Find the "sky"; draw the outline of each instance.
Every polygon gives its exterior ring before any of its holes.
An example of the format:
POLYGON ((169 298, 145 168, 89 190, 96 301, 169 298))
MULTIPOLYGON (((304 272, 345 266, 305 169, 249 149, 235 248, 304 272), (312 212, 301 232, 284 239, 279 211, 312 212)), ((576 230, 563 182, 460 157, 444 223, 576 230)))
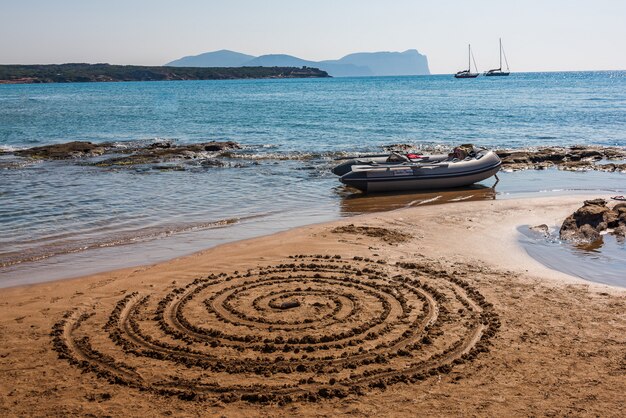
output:
POLYGON ((467 66, 467 44, 471 43, 479 70, 483 71, 498 66, 498 38, 502 37, 511 71, 626 70, 626 0, 462 0, 306 0, 166 0, 0 0, 0 64, 41 64, 75 62, 147 65, 160 65, 183 56, 224 49, 255 55, 283 53, 310 60, 337 59, 349 53, 357 52, 417 50, 428 56, 431 73, 453 73, 467 66))

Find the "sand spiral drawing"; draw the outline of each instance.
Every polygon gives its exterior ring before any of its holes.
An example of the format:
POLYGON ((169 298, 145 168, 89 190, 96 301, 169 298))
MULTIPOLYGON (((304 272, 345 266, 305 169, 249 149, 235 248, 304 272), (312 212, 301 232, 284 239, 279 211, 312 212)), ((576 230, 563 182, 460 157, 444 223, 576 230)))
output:
POLYGON ((489 349, 490 341, 501 324, 491 305, 465 278, 419 263, 394 263, 359 257, 297 255, 289 257, 281 264, 266 266, 243 272, 214 274, 186 283, 179 283, 163 293, 128 293, 110 308, 108 317, 78 309, 67 312, 52 330, 53 345, 60 358, 111 383, 187 400, 206 400, 264 402, 314 401, 318 399, 359 395, 400 382, 411 383, 450 371, 458 364, 469 362, 489 349))

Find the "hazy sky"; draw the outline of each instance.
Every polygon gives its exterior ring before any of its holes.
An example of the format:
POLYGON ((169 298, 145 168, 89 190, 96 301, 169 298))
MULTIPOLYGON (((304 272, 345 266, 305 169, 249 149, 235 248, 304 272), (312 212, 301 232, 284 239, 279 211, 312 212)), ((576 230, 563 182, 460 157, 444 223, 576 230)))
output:
POLYGON ((117 64, 159 65, 182 56, 222 49, 229 49, 250 54, 285 53, 312 60, 335 59, 354 51, 401 51, 414 48, 427 55, 432 73, 452 73, 465 67, 467 42, 472 44, 479 70, 483 71, 498 65, 497 41, 501 35, 512 71, 540 71, 626 69, 626 0, 462 0, 385 0, 206 0, 106 0, 0 0, 0 64, 30 63, 105 62, 117 64))

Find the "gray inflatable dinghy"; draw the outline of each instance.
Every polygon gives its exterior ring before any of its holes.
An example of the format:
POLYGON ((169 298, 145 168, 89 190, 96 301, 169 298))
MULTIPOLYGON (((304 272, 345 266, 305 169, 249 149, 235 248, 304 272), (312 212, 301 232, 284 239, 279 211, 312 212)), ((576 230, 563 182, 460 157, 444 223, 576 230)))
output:
POLYGON ((494 176, 500 170, 501 164, 500 159, 495 152, 486 150, 479 150, 470 156, 460 159, 446 155, 431 156, 414 160, 398 158, 402 161, 390 161, 389 155, 372 157, 366 161, 352 160, 341 164, 333 169, 334 174, 345 173, 340 176, 340 182, 368 193, 414 190, 437 189, 451 188, 467 186, 494 176))

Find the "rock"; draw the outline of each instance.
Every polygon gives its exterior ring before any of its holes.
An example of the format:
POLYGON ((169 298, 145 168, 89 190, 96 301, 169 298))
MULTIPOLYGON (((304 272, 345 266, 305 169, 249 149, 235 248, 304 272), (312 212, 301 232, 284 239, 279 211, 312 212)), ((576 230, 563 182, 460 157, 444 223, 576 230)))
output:
MULTIPOLYGON (((554 150, 555 149, 542 149, 544 150, 540 150, 540 161, 546 161, 557 162, 562 161, 567 157, 564 154, 554 150)), ((532 159, 537 158, 536 156, 532 159)))
POLYGON ((211 141, 212 142, 184 145, 178 145, 161 142, 151 144, 146 148, 138 148, 130 150, 130 154, 122 157, 114 157, 92 164, 101 167, 116 167, 133 166, 145 164, 158 164, 176 161, 177 160, 193 160, 202 159, 200 163, 203 167, 219 167, 224 166, 224 163, 214 158, 206 158, 205 152, 210 151, 218 151, 241 148, 238 144, 232 141, 219 142, 211 141))
POLYGON ((560 232, 560 238, 564 240, 569 240, 581 242, 594 242, 600 238, 600 232, 614 227, 614 234, 619 236, 622 226, 626 227, 626 204, 622 205, 618 204, 611 208, 607 207, 607 202, 603 199, 594 199, 585 201, 583 206, 575 211, 573 214, 566 218, 561 227, 560 232))
POLYGON ((570 171, 581 171, 592 170, 594 166, 590 163, 586 161, 567 161, 559 165, 559 168, 563 170, 570 171))
POLYGON ((615 211, 619 213, 626 212, 626 203, 616 203, 618 204, 614 205, 612 209, 615 211))
POLYGON ((415 146, 410 144, 389 144, 391 145, 386 145, 382 147, 385 151, 390 151, 388 152, 395 151, 407 151, 411 150, 415 148, 415 146))
POLYGON ((574 146, 570 148, 558 147, 551 147, 539 149, 535 151, 531 150, 497 150, 496 152, 502 161, 503 169, 515 170, 526 169, 542 169, 555 166, 568 171, 598 170, 605 171, 615 171, 626 172, 626 164, 621 163, 595 164, 596 161, 607 159, 626 159, 626 149, 617 147, 574 146))
POLYGON ((540 225, 534 226, 529 228, 530 230, 541 234, 545 236, 545 237, 549 236, 549 229, 548 225, 544 224, 542 224, 540 225))
POLYGON ((208 158, 201 161, 200 160, 200 165, 203 167, 223 167, 225 164, 221 161, 217 159, 213 158, 208 158))
POLYGON ((100 155, 104 154, 106 150, 105 146, 85 141, 75 141, 66 143, 50 145, 15 151, 15 155, 32 158, 49 159, 57 160, 100 155))
POLYGON ((147 147, 151 149, 160 148, 164 149, 171 148, 172 144, 170 141, 159 141, 152 143, 147 147))
POLYGON ((603 199, 585 200, 583 207, 579 208, 573 215, 579 228, 584 225, 587 224, 595 228, 605 221, 604 216, 611 210, 606 206, 607 202, 603 199))
POLYGON ((221 142, 217 142, 213 141, 208 143, 200 144, 204 149, 206 151, 221 151, 229 149, 240 149, 241 147, 236 143, 232 141, 221 142))
POLYGON ((613 233, 619 243, 624 243, 624 242, 626 238, 626 224, 621 224, 620 226, 614 229, 613 233))
MULTIPOLYGON (((502 163, 505 164, 526 164, 530 162, 530 157, 528 152, 514 152, 505 157, 501 157, 502 159, 502 163)), ((500 153, 497 155, 501 155, 500 153)))
POLYGON ((613 210, 609 210, 604 214, 603 223, 605 223, 607 228, 614 228, 618 226, 619 213, 618 212, 613 210))
POLYGON ((577 233, 579 228, 575 219, 573 215, 569 215, 564 221, 560 229, 560 239, 570 239, 577 233))
POLYGON ((591 243, 597 240, 601 237, 599 232, 594 228, 590 225, 587 224, 583 225, 579 228, 579 235, 581 239, 581 241, 591 243))
POLYGON ((98 156, 109 153, 122 154, 128 154, 122 157, 116 156, 102 161, 86 164, 100 166, 124 166, 144 164, 169 162, 178 159, 193 159, 206 156, 201 153, 229 150, 242 148, 234 141, 213 141, 195 144, 181 145, 176 145, 169 141, 156 141, 146 146, 140 146, 132 145, 120 147, 110 143, 95 144, 85 141, 74 141, 69 143, 49 145, 22 150, 18 150, 12 153, 19 156, 41 159, 57 160, 74 158, 98 156))

